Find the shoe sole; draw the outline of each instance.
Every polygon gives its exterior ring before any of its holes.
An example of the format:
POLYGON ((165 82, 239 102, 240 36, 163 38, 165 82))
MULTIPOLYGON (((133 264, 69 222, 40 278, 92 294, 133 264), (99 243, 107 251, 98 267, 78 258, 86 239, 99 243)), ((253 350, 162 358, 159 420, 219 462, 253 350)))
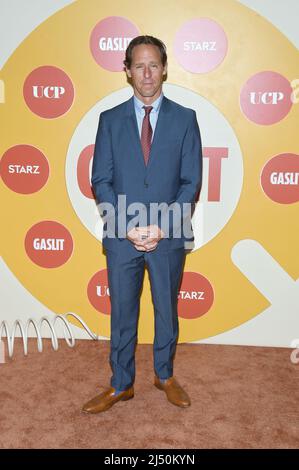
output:
POLYGON ((120 401, 127 401, 133 398, 134 398, 134 393, 133 395, 126 397, 121 398, 120 401))

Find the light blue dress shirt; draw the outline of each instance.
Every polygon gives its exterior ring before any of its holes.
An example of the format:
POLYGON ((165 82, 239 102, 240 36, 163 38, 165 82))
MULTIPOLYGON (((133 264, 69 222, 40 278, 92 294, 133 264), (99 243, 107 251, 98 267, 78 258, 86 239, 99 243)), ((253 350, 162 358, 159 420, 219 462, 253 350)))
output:
MULTIPOLYGON (((161 105, 163 97, 163 93, 161 93, 159 97, 150 105, 154 107, 150 113, 150 121, 153 132, 152 135, 152 140, 154 135, 156 125, 158 118, 159 112, 161 105)), ((134 104, 135 112, 137 120, 139 135, 141 137, 142 124, 145 113, 145 111, 142 107, 146 105, 134 95, 134 104)))

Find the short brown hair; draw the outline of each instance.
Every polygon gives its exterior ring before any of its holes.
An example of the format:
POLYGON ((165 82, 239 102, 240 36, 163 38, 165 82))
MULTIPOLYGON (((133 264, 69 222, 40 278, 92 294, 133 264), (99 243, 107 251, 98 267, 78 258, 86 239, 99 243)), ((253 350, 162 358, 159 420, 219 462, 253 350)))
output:
POLYGON ((135 46, 143 44, 150 45, 152 45, 158 47, 161 57, 161 61, 163 66, 164 67, 167 61, 167 57, 166 48, 165 44, 160 40, 152 36, 146 35, 142 35, 134 38, 129 44, 126 50, 125 59, 123 62, 126 68, 129 69, 131 68, 132 58, 132 52, 135 46))

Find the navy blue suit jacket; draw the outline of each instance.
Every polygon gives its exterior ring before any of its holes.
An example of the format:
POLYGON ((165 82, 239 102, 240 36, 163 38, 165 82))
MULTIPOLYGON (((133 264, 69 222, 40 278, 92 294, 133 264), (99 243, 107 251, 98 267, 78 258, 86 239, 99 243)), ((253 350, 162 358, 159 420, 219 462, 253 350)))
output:
MULTIPOLYGON (((128 222, 134 215, 125 214, 129 205, 136 202, 143 203, 147 209, 152 202, 169 204, 176 202, 180 204, 191 203, 194 207, 200 191, 202 182, 202 152, 201 139, 195 111, 184 107, 164 96, 161 105, 150 152, 149 163, 145 165, 134 107, 133 97, 117 106, 101 113, 96 139, 91 180, 93 190, 98 203, 109 203, 114 207, 116 215, 128 222), (126 206, 121 208, 118 204, 118 195, 126 195, 126 206)), ((130 255, 141 254, 126 237, 126 233, 119 231, 119 224, 116 223, 115 231, 116 237, 109 237, 103 238, 103 247, 117 252, 121 251, 130 255)), ((167 238, 160 240, 156 249, 163 250, 175 249, 183 246, 186 239, 183 233, 177 238, 177 227, 170 218, 170 228, 167 238)))

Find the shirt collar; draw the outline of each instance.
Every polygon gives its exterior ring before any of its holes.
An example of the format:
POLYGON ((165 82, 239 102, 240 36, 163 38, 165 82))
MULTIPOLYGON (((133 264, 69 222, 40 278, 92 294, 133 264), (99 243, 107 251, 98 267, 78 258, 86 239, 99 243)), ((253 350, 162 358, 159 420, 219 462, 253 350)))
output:
MULTIPOLYGON (((161 105, 163 97, 163 92, 161 92, 160 96, 150 105, 153 106, 153 111, 157 113, 159 112, 161 105)), ((144 112, 143 106, 145 106, 145 104, 139 99, 134 95, 134 105, 136 110, 140 113, 144 114, 145 110, 144 112)))

